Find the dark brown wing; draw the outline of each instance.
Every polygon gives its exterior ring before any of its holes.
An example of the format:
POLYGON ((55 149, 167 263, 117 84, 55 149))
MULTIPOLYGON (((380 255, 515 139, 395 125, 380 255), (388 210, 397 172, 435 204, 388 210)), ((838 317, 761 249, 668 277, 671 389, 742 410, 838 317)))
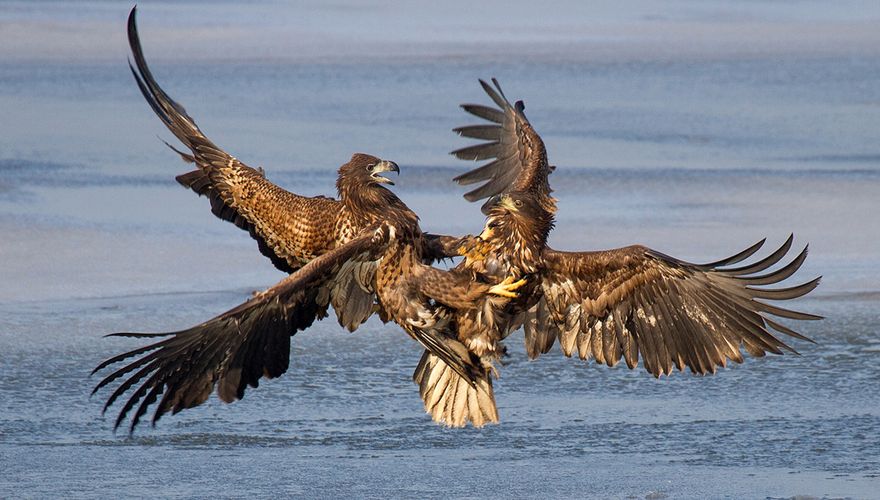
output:
POLYGON ((136 8, 133 8, 128 19, 128 35, 135 65, 130 67, 140 89, 151 107, 167 127, 193 154, 187 154, 173 148, 187 161, 195 163, 198 169, 176 177, 179 182, 199 194, 209 197, 213 214, 248 231, 258 242, 261 252, 270 258, 276 267, 286 272, 292 272, 313 258, 334 247, 340 240, 337 228, 337 216, 340 212, 341 202, 323 197, 303 197, 289 192, 266 180, 262 172, 247 166, 218 147, 204 135, 183 107, 167 95, 154 79, 146 63, 140 43, 136 23, 136 8))
POLYGON ((762 246, 763 241, 734 256, 713 263, 700 265, 688 263, 640 246, 597 252, 561 252, 548 249, 544 254, 546 268, 543 274, 543 299, 526 320, 526 342, 531 356, 547 351, 553 341, 539 336, 551 331, 557 332, 563 352, 570 356, 576 347, 581 358, 594 357, 598 362, 614 366, 622 357, 630 368, 635 367, 641 354, 646 370, 656 376, 687 366, 696 374, 714 373, 717 366, 725 366, 728 359, 742 363, 741 346, 754 356, 762 356, 767 352, 781 354, 783 349, 795 351, 773 334, 770 329, 805 341, 809 339, 770 318, 774 316, 798 320, 822 319, 818 316, 784 309, 758 300, 787 300, 805 295, 818 285, 819 277, 801 285, 775 289, 763 287, 781 282, 796 272, 806 258, 807 247, 789 263, 774 271, 761 273, 779 262, 790 250, 792 241, 791 236, 780 248, 767 257, 751 264, 731 267, 755 253, 762 246))
POLYGON ((475 104, 462 104, 464 111, 490 122, 486 124, 466 126, 454 129, 460 136, 488 141, 451 152, 457 157, 466 160, 492 160, 487 164, 456 177, 455 181, 463 185, 486 181, 483 185, 464 195, 467 200, 475 201, 502 193, 516 191, 531 191, 546 209, 553 211, 554 207, 547 177, 553 169, 548 163, 545 145, 525 116, 523 102, 518 100, 513 106, 504 95, 497 81, 493 78, 494 89, 481 79, 480 84, 498 108, 475 104))
POLYGON ((162 395, 152 419, 153 424, 168 411, 174 413, 199 405, 207 400, 215 386, 221 401, 230 402, 242 398, 247 386, 256 387, 262 377, 273 378, 282 375, 288 368, 291 336, 307 328, 316 320, 326 316, 328 294, 326 290, 341 267, 350 261, 367 260, 375 247, 381 244, 376 232, 359 237, 311 261, 298 271, 244 303, 204 323, 182 331, 156 334, 132 333, 117 333, 110 336, 141 337, 167 337, 160 341, 107 359, 95 368, 94 373, 129 358, 138 356, 136 360, 112 372, 97 384, 92 394, 115 380, 126 377, 104 404, 104 411, 126 392, 134 390, 119 413, 114 426, 115 430, 128 413, 142 400, 131 421, 130 433, 150 406, 162 395))

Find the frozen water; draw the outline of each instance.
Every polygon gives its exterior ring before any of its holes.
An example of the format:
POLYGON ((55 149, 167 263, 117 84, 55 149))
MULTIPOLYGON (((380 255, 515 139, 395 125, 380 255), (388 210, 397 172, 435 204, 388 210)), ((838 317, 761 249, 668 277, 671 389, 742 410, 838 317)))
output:
POLYGON ((274 2, 141 2, 142 41, 157 78, 186 107, 213 140, 287 188, 306 194, 331 194, 335 169, 357 150, 395 160, 403 168, 396 192, 421 215, 425 230, 458 234, 479 231, 483 217, 449 180, 469 166, 445 154, 466 143, 448 131, 469 121, 457 103, 486 100, 475 80, 497 75, 510 98, 525 99, 527 114, 548 144, 560 210, 552 245, 566 249, 606 248, 639 242, 681 258, 700 262, 728 255, 766 236, 777 245, 791 232, 812 251, 800 276, 825 275, 821 287, 796 307, 828 317, 802 329, 819 344, 796 343, 801 355, 752 359, 705 379, 682 374, 656 381, 643 372, 567 360, 556 351, 529 363, 517 338, 509 340, 512 356, 496 387, 503 424, 480 430, 439 428, 425 415, 410 377, 420 350, 395 327, 372 322, 350 335, 328 319, 294 338, 290 371, 229 406, 213 400, 126 437, 111 434, 112 419, 100 417, 101 398, 89 399, 89 370, 105 357, 137 344, 100 335, 119 330, 163 331, 201 322, 281 278, 247 234, 211 216, 206 203, 172 182, 185 167, 155 137, 170 137, 142 100, 125 64, 124 20, 129 6, 115 2, 0 2, 0 383, 0 496, 204 496, 609 497, 626 498, 843 496, 873 498, 880 483, 880 413, 877 311, 880 304, 880 148, 880 11, 876 2, 634 2, 625 9, 616 2, 567 2, 536 15, 534 3, 318 2, 295 6, 274 2))

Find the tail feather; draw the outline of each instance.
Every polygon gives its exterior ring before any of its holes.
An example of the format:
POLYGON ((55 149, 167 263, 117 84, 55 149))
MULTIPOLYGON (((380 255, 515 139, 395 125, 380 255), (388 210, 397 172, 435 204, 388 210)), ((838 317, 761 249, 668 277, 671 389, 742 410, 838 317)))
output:
POLYGON ((469 421, 476 428, 482 427, 487 423, 497 423, 499 418, 489 371, 485 369, 482 376, 476 378, 474 386, 438 357, 425 350, 413 376, 414 380, 419 386, 419 391, 425 405, 426 410, 436 422, 452 427, 465 427, 469 421))

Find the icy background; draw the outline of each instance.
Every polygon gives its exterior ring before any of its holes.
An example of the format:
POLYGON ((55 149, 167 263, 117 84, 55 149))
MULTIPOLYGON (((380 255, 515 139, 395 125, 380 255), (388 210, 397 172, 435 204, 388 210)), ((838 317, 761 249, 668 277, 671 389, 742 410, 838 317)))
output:
POLYGON ((188 109, 211 139, 252 166, 264 166, 271 180, 302 194, 331 194, 336 168, 357 150, 394 160, 403 168, 396 192, 420 214, 425 230, 458 234, 479 231, 483 216, 449 180, 469 166, 446 153, 467 143, 448 130, 471 121, 456 104, 487 101, 475 79, 497 76, 511 99, 525 99, 527 114, 548 145, 560 210, 552 245, 565 249, 595 249, 640 243, 691 261, 715 260, 767 236, 775 246, 791 232, 812 251, 800 276, 825 275, 821 287, 795 307, 829 318, 801 328, 819 344, 795 343, 802 355, 753 359, 704 379, 682 374, 656 381, 645 373, 566 359, 556 350, 531 363, 517 336, 508 341, 513 355, 496 387, 503 424, 481 430, 437 428, 424 413, 410 376, 420 351, 397 327, 372 321, 351 335, 328 319, 294 338, 291 370, 230 406, 212 402, 138 431, 132 439, 111 434, 112 418, 100 418, 101 398, 88 399, 90 369, 105 357, 137 345, 137 341, 100 338, 113 330, 175 330, 207 319, 281 278, 247 234, 211 216, 207 202, 173 183, 186 167, 155 137, 171 138, 141 97, 128 71, 124 26, 130 3, 113 1, 0 1, 0 471, 0 496, 234 496, 579 497, 636 498, 841 496, 874 498, 880 486, 880 333, 877 326, 880 284, 880 5, 876 2, 714 2, 565 2, 542 8, 534 2, 232 2, 140 2, 139 22, 146 55, 159 82, 188 109))

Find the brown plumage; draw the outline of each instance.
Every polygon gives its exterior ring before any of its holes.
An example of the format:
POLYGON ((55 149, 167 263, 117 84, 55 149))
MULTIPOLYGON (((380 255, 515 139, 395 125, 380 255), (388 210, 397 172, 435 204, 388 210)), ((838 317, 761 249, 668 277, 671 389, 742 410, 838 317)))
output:
POLYGON ((337 185, 339 200, 322 197, 305 198, 283 190, 212 143, 180 106, 159 87, 148 69, 138 40, 134 8, 129 18, 129 37, 135 64, 131 69, 146 100, 172 133, 191 151, 178 153, 198 169, 177 178, 181 183, 210 198, 213 213, 249 231, 277 267, 293 274, 244 303, 195 327, 176 332, 155 334, 121 333, 112 335, 163 339, 111 358, 98 365, 93 373, 130 358, 136 359, 108 374, 97 384, 93 393, 117 380, 122 381, 107 400, 105 410, 124 394, 130 393, 116 418, 115 429, 133 409, 131 431, 156 401, 153 423, 169 411, 173 413, 202 404, 216 387, 219 397, 227 403, 242 397, 247 386, 256 387, 262 377, 274 378, 287 371, 291 336, 327 315, 328 306, 334 306, 341 324, 353 330, 376 310, 383 320, 396 322, 468 387, 478 387, 477 379, 484 373, 481 363, 455 337, 447 311, 471 307, 488 295, 510 295, 509 286, 473 282, 468 277, 442 271, 425 265, 431 246, 418 225, 418 217, 384 185, 392 182, 379 174, 400 169, 394 163, 359 153, 339 169, 337 185))
MULTIPOLYGON (((502 351, 500 340, 523 325, 528 355, 532 358, 547 352, 558 341, 565 356, 576 352, 581 359, 593 358, 612 367, 622 359, 632 369, 641 358, 644 368, 655 377, 686 368, 697 374, 713 373, 729 361, 743 362, 741 348, 754 356, 795 351, 778 337, 779 333, 802 340, 810 340, 774 319, 815 320, 820 316, 788 310, 760 300, 787 300, 806 295, 818 285, 819 278, 794 286, 773 289, 764 287, 784 281, 797 271, 807 257, 806 247, 779 270, 765 272, 789 255, 793 236, 768 256, 750 264, 735 266, 760 250, 764 240, 729 258, 707 264, 692 264, 641 246, 594 252, 560 252, 545 245, 554 223, 555 201, 550 195, 548 175, 555 169, 549 165, 543 142, 526 119, 522 102, 510 105, 495 79, 494 88, 481 80, 482 87, 500 109, 477 105, 463 105, 464 110, 493 123, 453 129, 463 136, 488 141, 452 152, 459 158, 492 161, 455 179, 462 184, 486 181, 481 187, 464 195, 470 202, 489 197, 483 208, 488 217, 480 237, 456 241, 455 252, 466 257, 455 271, 489 282, 505 278, 525 278, 528 284, 518 290, 519 296, 478 323, 459 323, 459 339, 485 361, 485 353, 502 351), (474 349, 487 344, 497 344, 493 349, 474 349)), ((455 399, 455 392, 422 394, 430 413, 429 402, 455 399)), ((465 425, 466 415, 450 424, 465 425)), ((457 311, 457 316, 467 316, 469 311, 457 311)))

